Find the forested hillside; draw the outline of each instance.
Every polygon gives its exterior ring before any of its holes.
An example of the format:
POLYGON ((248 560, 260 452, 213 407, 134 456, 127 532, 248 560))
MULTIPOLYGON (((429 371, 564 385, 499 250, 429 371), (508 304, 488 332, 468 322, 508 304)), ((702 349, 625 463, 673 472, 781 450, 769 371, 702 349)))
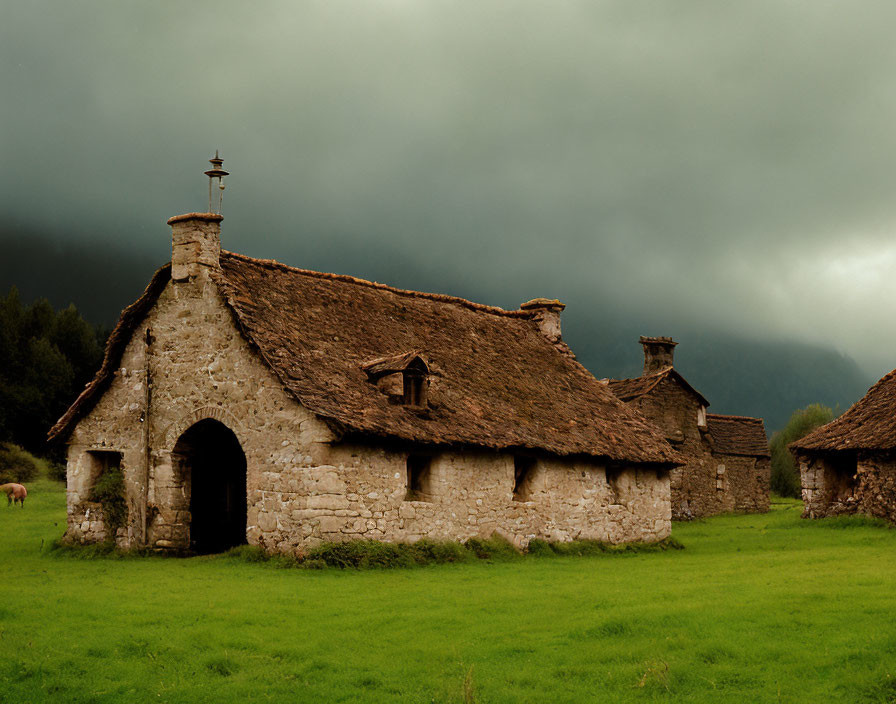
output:
POLYGON ((107 330, 84 321, 73 305, 57 312, 45 298, 28 305, 24 304, 16 288, 12 287, 0 300, 0 443, 13 442, 41 455, 46 452, 45 439, 48 430, 80 392, 99 367, 107 330))

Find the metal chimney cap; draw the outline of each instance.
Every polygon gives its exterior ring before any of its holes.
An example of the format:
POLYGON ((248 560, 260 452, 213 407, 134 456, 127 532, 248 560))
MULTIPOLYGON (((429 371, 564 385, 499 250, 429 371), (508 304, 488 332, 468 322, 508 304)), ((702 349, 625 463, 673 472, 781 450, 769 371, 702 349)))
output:
POLYGON ((223 159, 220 157, 217 149, 214 157, 208 161, 213 165, 213 168, 203 173, 211 178, 218 177, 218 178, 229 175, 229 173, 221 168, 223 164, 223 159))

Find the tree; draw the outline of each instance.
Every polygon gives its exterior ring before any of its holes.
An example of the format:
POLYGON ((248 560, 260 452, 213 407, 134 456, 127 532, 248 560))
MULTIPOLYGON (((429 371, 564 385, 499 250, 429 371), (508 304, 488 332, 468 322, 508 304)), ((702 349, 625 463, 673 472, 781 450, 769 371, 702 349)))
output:
POLYGON ((830 408, 817 403, 794 411, 785 427, 774 434, 770 442, 771 460, 771 490, 779 495, 796 498, 800 497, 801 484, 799 472, 793 457, 788 449, 789 444, 803 437, 816 428, 828 423, 838 415, 830 408))
POLYGON ((85 321, 73 306, 57 313, 48 301, 41 299, 27 307, 23 305, 17 290, 13 287, 6 297, 0 297, 0 442, 14 442, 35 453, 43 454, 46 450, 44 441, 47 431, 95 373, 101 361, 105 332, 85 321))

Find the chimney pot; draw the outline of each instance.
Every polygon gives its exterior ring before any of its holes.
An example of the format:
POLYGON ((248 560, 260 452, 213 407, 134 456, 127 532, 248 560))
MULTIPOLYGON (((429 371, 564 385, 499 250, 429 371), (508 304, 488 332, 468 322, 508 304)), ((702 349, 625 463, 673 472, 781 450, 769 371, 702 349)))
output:
POLYGON ((537 298, 521 304, 520 309, 532 313, 532 318, 536 323, 541 333, 552 342, 558 342, 561 338, 561 314, 566 305, 555 299, 537 298))
POLYGON ((679 344, 669 337, 649 337, 641 336, 639 339, 644 351, 644 376, 661 370, 673 366, 674 347, 679 344))

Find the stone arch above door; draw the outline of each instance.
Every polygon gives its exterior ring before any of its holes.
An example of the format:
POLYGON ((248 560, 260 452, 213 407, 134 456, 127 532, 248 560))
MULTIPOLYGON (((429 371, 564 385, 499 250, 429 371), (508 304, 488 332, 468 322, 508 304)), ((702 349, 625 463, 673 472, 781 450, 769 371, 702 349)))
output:
POLYGON ((246 447, 246 435, 245 428, 232 413, 220 406, 204 406, 195 409, 191 412, 182 416, 168 427, 164 434, 164 441, 162 448, 170 452, 184 432, 201 420, 211 419, 216 420, 229 428, 237 438, 241 446, 246 447))

